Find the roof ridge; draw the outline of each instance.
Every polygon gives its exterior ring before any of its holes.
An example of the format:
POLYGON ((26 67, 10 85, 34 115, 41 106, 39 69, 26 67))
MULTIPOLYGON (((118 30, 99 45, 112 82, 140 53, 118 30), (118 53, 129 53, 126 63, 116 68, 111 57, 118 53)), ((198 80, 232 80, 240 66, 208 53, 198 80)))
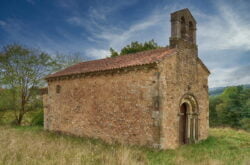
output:
POLYGON ((112 59, 121 58, 128 55, 135 55, 142 54, 147 52, 147 53, 156 51, 165 50, 166 49, 167 50, 170 48, 164 47, 159 47, 161 48, 146 50, 134 53, 130 53, 122 55, 121 55, 114 57, 107 57, 105 58, 92 60, 84 61, 81 62, 74 65, 77 65, 82 63, 95 61, 104 60, 112 59))
POLYGON ((147 64, 149 64, 162 60, 162 58, 173 53, 175 49, 171 49, 167 47, 162 47, 164 48, 160 48, 151 50, 147 50, 135 53, 128 54, 116 57, 112 57, 101 59, 86 61, 73 65, 62 70, 49 75, 44 78, 46 79, 64 76, 68 75, 84 73, 92 72, 109 70, 122 68, 136 66, 147 64))

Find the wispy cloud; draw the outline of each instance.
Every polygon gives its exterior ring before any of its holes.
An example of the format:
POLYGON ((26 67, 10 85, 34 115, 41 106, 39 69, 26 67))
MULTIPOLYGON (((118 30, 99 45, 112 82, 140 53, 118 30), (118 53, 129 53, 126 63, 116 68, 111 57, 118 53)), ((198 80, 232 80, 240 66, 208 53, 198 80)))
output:
POLYGON ((215 50, 237 49, 246 50, 250 50, 250 21, 248 21, 242 17, 241 13, 236 13, 236 12, 233 7, 234 6, 229 6, 228 4, 220 2, 221 3, 216 4, 218 13, 214 15, 205 15, 199 14, 200 18, 198 35, 200 40, 200 45, 201 49, 215 50))
POLYGON ((27 2, 33 5, 36 3, 36 0, 26 0, 27 2))
MULTIPOLYGON (((97 38, 105 40, 109 43, 108 47, 113 47, 117 49, 119 49, 123 46, 134 40, 141 41, 148 40, 153 38, 151 31, 156 28, 159 28, 158 24, 167 24, 162 22, 165 21, 166 15, 156 14, 151 16, 150 16, 132 25, 127 29, 120 29, 115 32, 109 29, 106 29, 106 30, 99 33, 94 34, 94 37, 97 38)), ((158 34, 162 32, 163 36, 167 36, 167 31, 164 30, 164 32, 158 30, 158 34)), ((167 38, 163 38, 163 40, 167 40, 167 38)))
POLYGON ((250 80, 250 75, 249 71, 250 69, 250 65, 245 65, 247 66, 242 66, 231 68, 216 68, 211 70, 213 74, 211 74, 210 79, 213 81, 210 81, 210 87, 226 86, 235 85, 249 84, 250 80))
POLYGON ((78 51, 84 52, 85 49, 82 46, 84 41, 80 41, 76 39, 74 41, 74 37, 59 28, 54 30, 59 34, 60 34, 60 39, 56 38, 50 34, 47 33, 43 31, 40 31, 40 29, 34 29, 21 20, 17 19, 7 19, 6 21, 2 23, 0 22, 1 25, 3 30, 4 30, 6 35, 8 35, 8 38, 4 40, 5 44, 18 43, 27 46, 31 47, 30 46, 42 49, 42 50, 52 54, 62 51, 66 54, 69 53, 80 52, 78 51), (68 43, 70 42, 71 44, 68 43))
MULTIPOLYGON (((76 16, 68 18, 67 20, 70 24, 84 28, 92 34, 87 38, 93 42, 97 41, 98 42, 103 41, 107 48, 112 47, 119 50, 120 48, 134 40, 141 41, 149 40, 153 38, 158 39, 160 43, 164 43, 165 46, 167 43, 170 31, 167 25, 169 24, 169 17, 166 13, 171 11, 165 11, 158 12, 154 11, 153 13, 149 14, 140 20, 133 24, 129 25, 126 27, 116 26, 113 24, 108 24, 105 22, 101 22, 106 19, 103 15, 102 17, 99 16, 104 14, 99 14, 95 13, 94 15, 90 15, 87 19, 82 17, 76 16)), ((97 11, 92 9, 90 10, 97 11)))
POLYGON ((0 26, 2 26, 2 27, 6 25, 6 22, 1 20, 0 21, 0 26))
POLYGON ((244 2, 240 5, 238 5, 236 9, 233 4, 228 2, 222 1, 217 1, 214 5, 216 10, 215 10, 214 14, 206 14, 201 11, 195 10, 195 14, 198 21, 198 44, 200 52, 200 55, 210 69, 212 74, 209 78, 209 83, 210 87, 233 85, 245 84, 250 82, 250 71, 246 69, 250 64, 250 56, 245 55, 250 49, 250 21, 249 17, 245 17, 246 11, 244 8, 244 2), (242 64, 241 63, 241 58, 247 59, 249 62, 245 62, 244 66, 238 66, 242 64), (242 75, 239 77, 236 75, 242 75))

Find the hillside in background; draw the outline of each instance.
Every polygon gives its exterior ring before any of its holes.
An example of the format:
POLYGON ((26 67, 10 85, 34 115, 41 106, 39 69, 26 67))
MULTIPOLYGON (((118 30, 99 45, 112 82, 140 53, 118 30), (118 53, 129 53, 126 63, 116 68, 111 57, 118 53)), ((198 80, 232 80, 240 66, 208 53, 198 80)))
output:
MULTIPOLYGON (((218 87, 210 88, 209 91, 209 95, 212 96, 218 95, 222 94, 225 89, 229 87, 233 87, 232 86, 229 86, 225 87, 218 87)), ((243 88, 250 88, 250 84, 245 84, 241 86, 245 87, 243 88)), ((241 85, 236 85, 239 86, 241 85)))

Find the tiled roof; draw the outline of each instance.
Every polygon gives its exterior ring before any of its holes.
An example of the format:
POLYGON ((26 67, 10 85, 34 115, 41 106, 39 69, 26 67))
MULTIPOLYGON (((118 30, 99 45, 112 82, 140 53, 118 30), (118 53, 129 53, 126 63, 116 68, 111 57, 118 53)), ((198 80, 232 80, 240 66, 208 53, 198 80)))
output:
POLYGON ((69 67, 65 69, 55 73, 47 76, 45 79, 64 76, 69 75, 92 72, 103 71, 122 68, 142 65, 154 63, 161 60, 165 57, 174 53, 175 49, 164 48, 160 48, 158 49, 140 52, 138 53, 121 56, 110 58, 108 58, 97 60, 82 62, 78 64, 69 67))

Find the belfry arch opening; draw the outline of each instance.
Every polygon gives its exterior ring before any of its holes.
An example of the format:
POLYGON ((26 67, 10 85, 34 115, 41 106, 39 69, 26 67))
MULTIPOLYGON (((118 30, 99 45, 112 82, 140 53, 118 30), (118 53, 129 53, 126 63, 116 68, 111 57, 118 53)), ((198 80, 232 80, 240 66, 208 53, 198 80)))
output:
POLYGON ((186 22, 184 17, 181 17, 181 38, 184 39, 186 38, 186 22))
POLYGON ((199 122, 198 117, 199 119, 198 107, 197 103, 195 99, 192 95, 184 95, 182 99, 181 98, 179 113, 179 141, 180 145, 194 143, 199 140, 198 130, 199 126, 199 122))
POLYGON ((189 37, 189 41, 193 43, 194 41, 194 26, 192 22, 190 20, 189 23, 188 33, 189 37))

